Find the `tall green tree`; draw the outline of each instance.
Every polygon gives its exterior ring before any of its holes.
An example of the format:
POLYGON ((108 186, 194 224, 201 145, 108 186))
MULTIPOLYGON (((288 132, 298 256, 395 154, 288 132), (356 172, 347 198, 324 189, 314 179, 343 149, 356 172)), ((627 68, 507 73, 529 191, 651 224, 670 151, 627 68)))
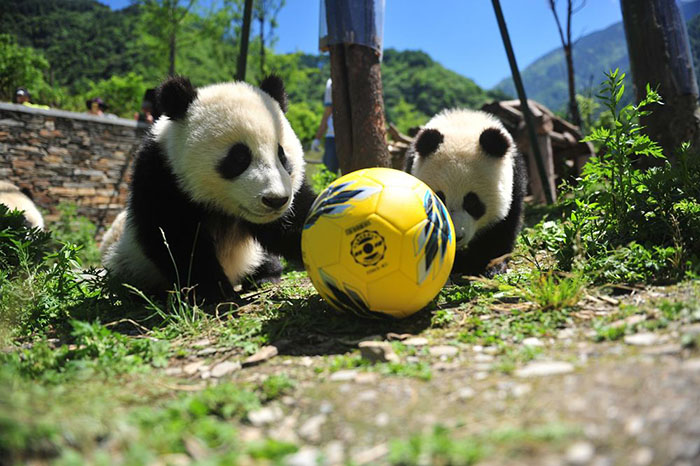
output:
POLYGON ((167 50, 168 62, 168 75, 174 75, 176 71, 176 56, 178 37, 181 31, 183 24, 190 13, 190 11, 195 4, 197 0, 136 0, 140 7, 140 18, 141 24, 146 32, 155 40, 156 47, 167 50))
POLYGON ((43 84, 43 71, 49 68, 49 62, 39 53, 30 47, 23 47, 18 45, 15 37, 8 34, 0 34, 0 100, 7 101, 12 99, 16 87, 23 86, 34 92, 39 85, 43 84))
POLYGON ((266 75, 265 60, 265 50, 266 40, 268 45, 273 45, 275 41, 274 31, 277 26, 277 16, 285 4, 285 0, 255 0, 254 7, 254 16, 258 24, 258 28, 260 52, 259 54, 260 60, 260 75, 266 75))

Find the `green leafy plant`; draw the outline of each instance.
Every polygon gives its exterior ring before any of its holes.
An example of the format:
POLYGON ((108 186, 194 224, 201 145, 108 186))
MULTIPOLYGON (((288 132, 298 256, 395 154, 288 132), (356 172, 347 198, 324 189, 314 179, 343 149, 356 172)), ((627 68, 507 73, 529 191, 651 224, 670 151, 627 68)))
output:
POLYGON ((700 253, 700 163, 690 155, 691 148, 686 144, 679 148, 674 165, 665 159, 660 147, 644 133, 640 118, 649 114, 653 105, 661 104, 661 96, 648 85, 646 89, 646 97, 636 105, 623 105, 624 74, 617 71, 607 73, 599 97, 612 116, 611 125, 595 128, 585 140, 594 142, 602 148, 600 155, 591 159, 576 186, 568 187, 573 196, 565 204, 567 214, 561 225, 560 242, 546 242, 553 247, 560 268, 566 271, 578 269, 591 276, 594 282, 662 282, 675 281, 698 270, 700 253), (644 170, 639 168, 637 162, 642 157, 651 157, 664 160, 662 166, 644 170))
POLYGON ((338 177, 337 174, 330 171, 324 165, 320 165, 322 167, 311 176, 311 186, 313 190, 317 193, 319 193, 338 177))

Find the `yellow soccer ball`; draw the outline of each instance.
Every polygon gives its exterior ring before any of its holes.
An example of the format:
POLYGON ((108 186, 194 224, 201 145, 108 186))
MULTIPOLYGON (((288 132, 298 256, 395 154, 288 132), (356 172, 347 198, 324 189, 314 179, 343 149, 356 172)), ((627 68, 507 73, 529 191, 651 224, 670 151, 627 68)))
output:
POLYGON ((336 309, 368 316, 380 313, 398 317, 405 317, 425 307, 437 294, 449 276, 455 256, 455 230, 444 205, 426 184, 405 172, 384 168, 371 168, 353 172, 334 181, 317 197, 308 214, 302 235, 302 250, 304 265, 314 286, 321 296, 336 309))

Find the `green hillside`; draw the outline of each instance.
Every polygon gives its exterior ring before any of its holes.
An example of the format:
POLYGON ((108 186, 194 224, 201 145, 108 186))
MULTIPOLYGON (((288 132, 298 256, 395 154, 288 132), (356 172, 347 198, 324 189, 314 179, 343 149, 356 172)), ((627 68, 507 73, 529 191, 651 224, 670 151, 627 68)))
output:
MULTIPOLYGON (((617 23, 603 30, 584 36, 575 44, 574 53, 574 67, 576 75, 577 92, 584 94, 593 88, 594 94, 605 71, 618 68, 626 72, 630 69, 624 32, 622 23, 617 23)), ((521 71, 524 84, 528 98, 536 100, 556 111, 564 109, 568 98, 568 89, 565 60, 561 48, 557 48, 537 60, 521 71)), ((494 88, 512 96, 516 94, 512 79, 508 78, 502 81, 494 88)))
MULTIPOLYGON (((116 12, 94 0, 0 0, 0 37, 0 57, 34 57, 32 73, 12 74, 0 66, 0 98, 9 99, 14 88, 21 85, 29 87, 36 102, 71 110, 83 111, 85 99, 99 95, 110 104, 110 112, 130 118, 138 108, 145 89, 155 86, 168 73, 167 46, 159 36, 158 25, 148 21, 143 9, 137 4, 116 12)), ((495 91, 486 91, 467 78, 445 68, 422 51, 399 51, 388 49, 384 54, 382 69, 387 120, 395 124, 403 131, 425 122, 431 116, 445 107, 462 106, 474 108, 501 95, 495 91)), ((232 79, 235 73, 239 44, 240 14, 234 1, 231 8, 208 12, 196 2, 181 25, 177 41, 176 73, 190 77, 197 86, 232 79)), ((265 72, 276 72, 285 80, 291 103, 289 118, 302 140, 307 141, 312 138, 320 120, 325 82, 330 75, 328 56, 296 54, 277 55, 271 50, 266 50, 265 72)), ((261 77, 258 37, 252 34, 248 62, 247 81, 258 82, 261 77)))
MULTIPOLYGON (((604 72, 617 68, 629 74, 629 61, 623 24, 617 23, 607 28, 584 36, 574 45, 574 66, 576 77, 577 92, 585 95, 590 94, 595 95, 604 72)), ((538 59, 521 71, 528 97, 543 103, 550 108, 557 111, 564 111, 568 97, 568 89, 565 60, 561 47, 557 48, 538 59)), ((696 15, 700 8, 700 2, 684 4, 683 14, 687 18, 691 18, 687 22, 687 29, 695 68, 696 78, 700 84, 700 23, 700 16, 696 15)), ((515 89, 511 78, 505 78, 493 89, 509 95, 515 95, 515 89)))

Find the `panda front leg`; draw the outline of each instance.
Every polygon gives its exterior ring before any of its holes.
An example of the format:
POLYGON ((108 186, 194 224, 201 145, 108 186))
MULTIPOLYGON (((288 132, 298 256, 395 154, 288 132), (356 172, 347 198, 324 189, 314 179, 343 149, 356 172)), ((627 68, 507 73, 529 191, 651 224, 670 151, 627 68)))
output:
POLYGON ((173 225, 158 229, 158 233, 152 235, 151 246, 148 250, 152 259, 174 287, 174 291, 192 297, 193 301, 200 302, 204 300, 207 304, 216 303, 225 300, 241 300, 239 296, 226 276, 217 257, 214 242, 209 233, 201 228, 201 224, 188 222, 175 226, 173 225))
POLYGON ((258 267, 253 274, 246 276, 242 281, 242 287, 243 291, 251 291, 266 283, 279 283, 283 269, 280 256, 271 254, 266 252, 263 261, 258 267))

